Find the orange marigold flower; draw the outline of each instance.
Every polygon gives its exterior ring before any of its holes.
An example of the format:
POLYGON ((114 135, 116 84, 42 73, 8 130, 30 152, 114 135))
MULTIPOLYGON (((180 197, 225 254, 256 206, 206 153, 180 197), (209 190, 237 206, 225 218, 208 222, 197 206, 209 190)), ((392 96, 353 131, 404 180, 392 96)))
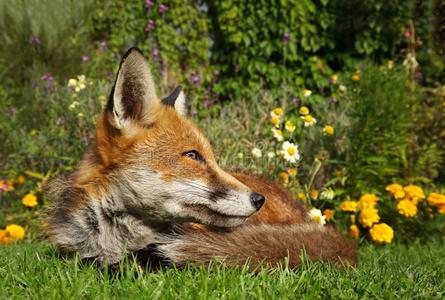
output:
POLYGON ((357 239, 358 238, 360 233, 359 229, 357 225, 354 224, 349 227, 349 234, 355 239, 357 239))
POLYGON ((378 214, 378 210, 374 208, 364 208, 366 209, 362 209, 359 216, 359 221, 362 225, 364 227, 370 227, 375 223, 379 222, 380 218, 380 217, 378 214))
POLYGON ((416 203, 421 200, 426 198, 424 192, 421 187, 414 185, 409 185, 404 187, 404 191, 406 194, 406 196, 410 198, 410 200, 416 203))
POLYGON ((312 190, 309 192, 309 196, 313 199, 316 200, 318 198, 319 192, 316 190, 312 190))
POLYGON ((428 196, 427 200, 429 204, 429 205, 434 206, 441 205, 445 205, 445 195, 436 193, 432 193, 428 196))
POLYGON ((22 204, 27 207, 31 208, 36 206, 38 204, 37 199, 37 197, 32 193, 27 193, 22 199, 22 204))
POLYGON ((11 238, 15 240, 21 240, 23 239, 25 235, 25 231, 23 227, 19 225, 13 224, 6 226, 6 231, 11 238))
POLYGON ((360 197, 359 204, 360 209, 370 208, 374 208, 378 199, 374 194, 365 193, 360 197))
POLYGON ((323 212, 323 216, 327 217, 326 218, 326 221, 328 221, 334 216, 335 212, 334 210, 330 209, 325 209, 323 212))
POLYGON ((379 223, 381 224, 376 224, 369 230, 372 240, 378 243, 391 243, 391 240, 392 242, 394 236, 394 232, 392 228, 388 225, 384 223, 379 223))
POLYGON ((339 206, 339 210, 349 212, 355 212, 357 209, 358 204, 357 201, 349 200, 342 202, 339 206))
POLYGON ((405 193, 403 187, 399 184, 394 183, 394 184, 387 185, 385 189, 391 193, 396 199, 400 199, 404 197, 405 197, 405 193))
POLYGON ((438 212, 439 213, 445 215, 445 204, 441 205, 439 205, 437 206, 438 212))
POLYGON ((10 244, 12 243, 12 239, 9 235, 9 233, 5 230, 0 230, 0 244, 10 244))
POLYGON ((397 205, 397 209, 400 214, 406 217, 412 217, 416 215, 417 213, 417 207, 412 201, 404 199, 405 200, 401 200, 397 205))

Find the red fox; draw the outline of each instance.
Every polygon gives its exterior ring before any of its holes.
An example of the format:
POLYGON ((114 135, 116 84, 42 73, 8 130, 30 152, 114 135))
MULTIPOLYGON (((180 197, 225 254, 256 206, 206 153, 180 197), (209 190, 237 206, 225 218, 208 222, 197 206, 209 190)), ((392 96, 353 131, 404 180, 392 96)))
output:
POLYGON ((115 264, 119 262, 124 253, 138 251, 155 244, 155 250, 163 259, 180 267, 187 263, 206 264, 215 260, 239 267, 248 262, 253 266, 278 266, 287 259, 290 267, 299 266, 301 253, 305 251, 309 260, 356 265, 356 248, 354 242, 347 239, 331 227, 320 225, 310 220, 305 208, 292 199, 285 190, 265 177, 226 172, 219 167, 209 143, 201 131, 186 118, 186 106, 184 93, 178 88, 169 96, 160 100, 157 95, 148 62, 138 48, 130 48, 123 58, 108 102, 97 123, 94 142, 86 153, 73 173, 49 181, 46 193, 52 204, 46 211, 45 230, 50 241, 63 251, 78 252, 82 258, 91 258, 103 263, 115 264))

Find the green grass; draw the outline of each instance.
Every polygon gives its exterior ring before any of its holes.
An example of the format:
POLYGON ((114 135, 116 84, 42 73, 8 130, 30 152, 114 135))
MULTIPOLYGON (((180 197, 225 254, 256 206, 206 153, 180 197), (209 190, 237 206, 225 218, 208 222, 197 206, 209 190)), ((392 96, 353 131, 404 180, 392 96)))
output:
POLYGON ((360 265, 354 269, 344 270, 328 265, 307 263, 297 270, 264 270, 257 274, 253 274, 246 271, 227 268, 217 265, 210 268, 191 267, 185 270, 167 269, 154 273, 137 271, 134 264, 121 265, 122 272, 117 276, 103 271, 92 265, 82 263, 76 258, 61 258, 53 248, 42 242, 28 240, 13 245, 0 247, 0 299, 110 299, 115 298, 138 299, 216 299, 276 299, 299 298, 318 299, 335 298, 352 299, 375 298, 381 299, 396 298, 445 298, 445 253, 442 245, 431 242, 427 244, 414 244, 408 247, 401 245, 392 245, 384 247, 366 246, 360 249, 360 265))

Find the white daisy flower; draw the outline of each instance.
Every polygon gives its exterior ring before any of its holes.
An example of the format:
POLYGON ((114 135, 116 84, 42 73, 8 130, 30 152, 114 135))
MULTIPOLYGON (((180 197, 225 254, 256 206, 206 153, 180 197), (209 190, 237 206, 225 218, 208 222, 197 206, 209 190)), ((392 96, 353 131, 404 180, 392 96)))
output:
POLYGON ((335 193, 333 189, 331 188, 325 188, 321 191, 320 195, 320 199, 328 200, 332 200, 335 196, 335 193))
POLYGON ((303 91, 303 95, 304 97, 308 97, 311 96, 312 92, 312 91, 308 89, 304 89, 303 91))
POLYGON ((267 157, 270 159, 274 158, 275 157, 275 153, 271 151, 267 153, 267 157))
POLYGON ((293 143, 291 143, 288 141, 287 141, 283 143, 281 152, 285 160, 292 163, 296 163, 300 158, 299 152, 298 150, 298 146, 293 143))
POLYGON ((282 141, 283 139, 282 131, 279 129, 272 128, 273 136, 277 141, 282 141))
POLYGON ((300 118, 304 120, 304 125, 305 127, 309 127, 315 125, 317 122, 317 120, 312 116, 308 114, 308 115, 303 116, 300 118))
POLYGON ((256 148, 253 148, 251 152, 254 157, 258 158, 262 157, 262 151, 258 148, 254 147, 256 148))
POLYGON ((319 209, 313 208, 309 211, 309 215, 310 219, 317 223, 322 224, 320 225, 325 225, 326 223, 326 217, 322 215, 322 213, 319 209))

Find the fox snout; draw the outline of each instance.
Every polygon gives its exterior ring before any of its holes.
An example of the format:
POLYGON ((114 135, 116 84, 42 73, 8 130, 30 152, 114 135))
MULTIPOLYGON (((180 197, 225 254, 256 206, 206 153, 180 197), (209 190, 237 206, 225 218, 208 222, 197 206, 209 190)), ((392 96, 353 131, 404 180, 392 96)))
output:
POLYGON ((263 205, 265 201, 265 197, 261 194, 256 192, 252 192, 250 196, 250 198, 252 205, 256 208, 257 212, 263 205))

